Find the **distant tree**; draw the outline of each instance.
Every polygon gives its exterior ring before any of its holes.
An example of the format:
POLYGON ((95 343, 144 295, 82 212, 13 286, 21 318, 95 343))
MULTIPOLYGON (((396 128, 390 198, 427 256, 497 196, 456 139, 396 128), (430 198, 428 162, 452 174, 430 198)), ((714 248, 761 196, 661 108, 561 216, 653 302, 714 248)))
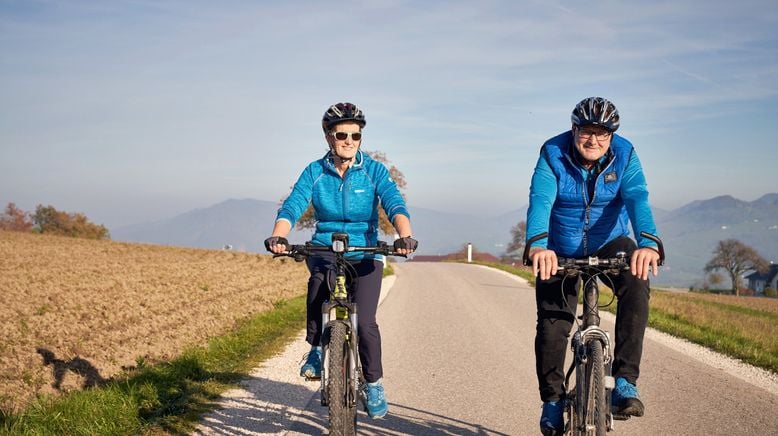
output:
POLYGON ((12 201, 6 207, 5 211, 0 217, 0 230, 16 231, 23 232, 29 232, 32 230, 33 226, 29 213, 25 212, 17 207, 12 201))
MULTIPOLYGON (((388 167, 390 175, 401 192, 404 199, 406 195, 401 191, 405 189, 407 183, 402 172, 389 162, 385 154, 379 151, 365 151, 372 159, 382 163, 388 167)), ((297 230, 310 229, 315 228, 316 220, 314 214, 313 206, 310 204, 301 217, 297 222, 295 226, 297 230)), ((379 229, 383 234, 392 236, 396 233, 393 225, 392 225, 382 207, 378 206, 379 215, 379 229)))
POLYGON ((710 272, 722 269, 728 273, 732 282, 732 286, 734 294, 739 296, 740 282, 740 278, 745 271, 754 270, 762 272, 766 271, 769 266, 768 262, 753 248, 735 239, 728 239, 719 242, 717 248, 713 251, 714 257, 705 265, 705 271, 710 272))
POLYGON ((526 237, 526 221, 522 220, 511 228, 511 240, 506 249, 506 252, 510 253, 514 251, 520 251, 524 248, 526 237))
POLYGON ((724 281, 724 278, 722 274, 718 272, 711 272, 708 276, 708 282, 710 285, 717 286, 721 285, 724 281))
POLYGON ((35 212, 32 217, 35 226, 35 230, 42 233, 91 239, 111 239, 108 230, 105 226, 91 223, 83 213, 68 213, 63 211, 59 211, 52 206, 46 206, 38 205, 35 212))

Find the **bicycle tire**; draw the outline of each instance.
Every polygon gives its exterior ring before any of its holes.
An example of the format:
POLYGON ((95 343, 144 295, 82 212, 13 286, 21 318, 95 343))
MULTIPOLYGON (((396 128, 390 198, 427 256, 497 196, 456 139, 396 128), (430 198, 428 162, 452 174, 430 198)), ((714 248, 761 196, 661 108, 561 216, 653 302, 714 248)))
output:
POLYGON ((585 371, 586 377, 589 382, 586 389, 588 389, 585 422, 587 430, 586 434, 592 436, 604 436, 607 431, 607 405, 605 385, 603 346, 601 342, 597 340, 593 340, 587 344, 588 358, 585 371))
POLYGON ((330 429, 329 435, 340 436, 356 436, 356 404, 350 391, 349 368, 349 344, 348 340, 349 332, 348 326, 342 322, 332 322, 329 327, 328 342, 328 373, 327 388, 330 429))

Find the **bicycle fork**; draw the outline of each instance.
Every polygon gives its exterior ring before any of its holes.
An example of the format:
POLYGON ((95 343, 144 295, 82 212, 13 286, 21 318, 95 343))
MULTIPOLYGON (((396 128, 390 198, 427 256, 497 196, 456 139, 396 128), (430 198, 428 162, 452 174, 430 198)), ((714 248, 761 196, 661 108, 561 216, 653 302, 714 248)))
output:
MULTIPOLYGON (((607 415, 606 419, 607 425, 607 431, 613 431, 614 427, 614 419, 610 412, 611 408, 611 393, 615 386, 615 378, 611 375, 612 357, 610 343, 610 334, 597 325, 592 325, 583 330, 576 331, 571 342, 571 346, 574 356, 574 366, 569 369, 564 385, 569 386, 569 380, 574 368, 576 373, 576 390, 581 390, 588 393, 590 387, 585 384, 587 378, 585 372, 585 366, 589 359, 588 344, 593 341, 598 341, 602 344, 603 354, 603 368, 605 395, 607 415)), ((586 416, 587 409, 587 404, 580 404, 577 403, 573 405, 576 414, 580 417, 586 416)))
MULTIPOLYGON (((358 346, 358 312, 356 303, 348 301, 348 295, 346 289, 345 276, 338 275, 336 279, 336 286, 331 299, 322 305, 322 325, 326 332, 335 323, 345 323, 349 329, 346 339, 348 346, 348 358, 347 379, 349 383, 349 395, 348 402, 349 406, 354 406, 360 391, 361 372, 359 363, 358 346)), ((327 406, 329 397, 327 388, 329 376, 329 343, 322 346, 322 376, 320 381, 321 405, 327 406)))

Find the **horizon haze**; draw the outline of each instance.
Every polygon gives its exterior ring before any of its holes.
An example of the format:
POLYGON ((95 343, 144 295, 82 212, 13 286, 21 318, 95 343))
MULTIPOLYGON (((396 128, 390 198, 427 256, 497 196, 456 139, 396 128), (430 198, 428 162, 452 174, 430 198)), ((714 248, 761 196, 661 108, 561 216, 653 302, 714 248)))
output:
POLYGON ((111 1, 8 0, 0 3, 0 123, 0 202, 29 210, 40 204, 82 213, 111 228, 163 218, 230 198, 281 199, 305 167, 327 151, 319 122, 328 105, 341 101, 356 102, 367 114, 363 149, 382 152, 406 176, 408 205, 453 213, 493 216, 526 206, 530 179, 542 142, 570 127, 570 112, 579 100, 597 94, 615 102, 623 121, 618 133, 633 142, 647 175, 652 206, 669 210, 696 200, 727 194, 750 202, 778 187, 773 114, 778 102, 778 5, 775 1, 658 1, 581 3, 561 1, 411 2, 395 0, 332 3, 299 2, 111 1))

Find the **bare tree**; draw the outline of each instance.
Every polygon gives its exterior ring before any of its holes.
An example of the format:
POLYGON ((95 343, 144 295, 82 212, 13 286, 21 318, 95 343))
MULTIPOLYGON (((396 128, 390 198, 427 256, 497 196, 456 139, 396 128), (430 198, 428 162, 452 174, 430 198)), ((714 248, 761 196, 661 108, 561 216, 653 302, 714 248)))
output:
POLYGON ((12 201, 6 207, 4 213, 0 214, 0 230, 6 230, 24 232, 29 232, 32 230, 33 226, 29 213, 25 212, 17 207, 12 201))
POLYGON ((728 239, 719 242, 718 247, 713 251, 714 256, 705 266, 705 272, 711 272, 721 269, 725 270, 729 275, 731 280, 734 293, 739 296, 740 282, 741 275, 747 271, 752 270, 756 270, 762 272, 766 271, 769 266, 768 262, 753 248, 735 239, 728 239))
MULTIPOLYGON (((405 189, 407 183, 402 172, 389 162, 385 154, 379 151, 365 151, 372 159, 382 163, 388 168, 390 175, 401 192, 404 199, 406 195, 401 191, 405 189)), ((310 204, 306 210, 297 222, 295 226, 296 230, 311 229, 315 228, 316 222, 313 206, 310 204)), ((395 234, 395 230, 382 207, 378 206, 379 215, 379 228, 382 234, 391 236, 395 234)))
POLYGON ((524 248, 526 237, 526 221, 522 220, 511 228, 511 241, 506 248, 506 252, 510 253, 524 248))

